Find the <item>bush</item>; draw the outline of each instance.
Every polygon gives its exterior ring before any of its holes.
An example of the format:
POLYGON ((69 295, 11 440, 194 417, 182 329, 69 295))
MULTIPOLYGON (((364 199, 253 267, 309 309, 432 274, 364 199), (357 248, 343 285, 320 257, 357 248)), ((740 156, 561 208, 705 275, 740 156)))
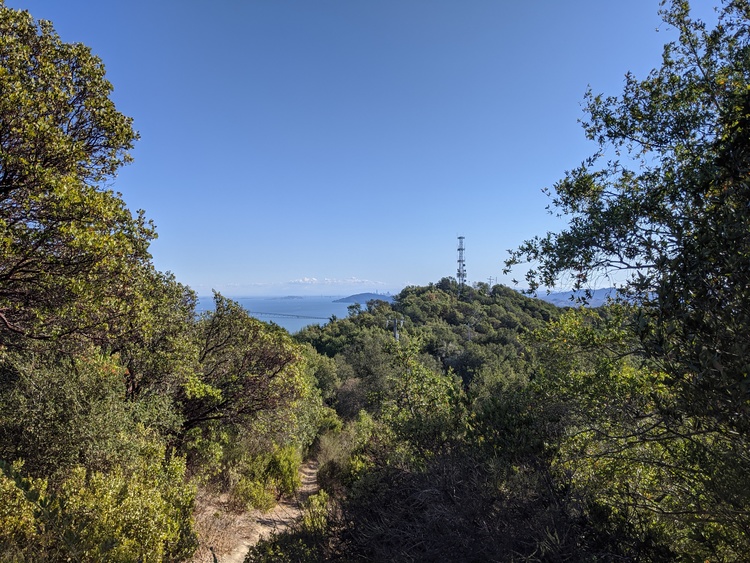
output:
POLYGON ((343 429, 327 433, 320 438, 318 457, 319 464, 318 479, 321 486, 329 490, 334 490, 338 488, 344 483, 350 483, 363 468, 364 458, 359 454, 369 441, 375 429, 376 424, 372 417, 364 411, 360 411, 358 418, 346 424, 343 429))
POLYGON ((119 469, 107 474, 99 473, 87 474, 83 468, 76 468, 63 487, 66 512, 71 515, 74 528, 80 530, 79 552, 82 559, 92 561, 166 561, 181 560, 191 556, 198 544, 192 530, 192 512, 195 493, 193 487, 184 484, 185 465, 183 460, 174 458, 164 463, 145 459, 129 476, 119 469))
POLYGON ((238 508, 248 510, 254 508, 266 512, 273 508, 276 503, 276 499, 273 488, 266 483, 258 481, 242 476, 230 491, 231 496, 235 504, 238 508))
POLYGON ((4 502, 0 504, 0 561, 39 561, 60 562, 73 560, 83 562, 178 561, 190 557, 198 544, 192 530, 194 489, 184 483, 185 464, 181 458, 174 458, 162 463, 164 451, 156 448, 152 457, 143 456, 137 466, 126 469, 117 468, 109 472, 88 472, 81 466, 73 468, 57 493, 48 492, 45 481, 22 476, 20 462, 3 466, 4 475, 0 475, 0 492, 4 502))
POLYGON ((307 532, 322 534, 326 531, 328 523, 329 497, 325 490, 320 490, 318 493, 309 497, 306 502, 302 522, 302 526, 307 532))
POLYGON ((0 562, 15 562, 35 559, 38 555, 37 550, 31 547, 36 543, 37 529, 35 511, 38 507, 31 499, 43 496, 46 490, 46 481, 25 479, 20 475, 23 467, 23 461, 18 461, 11 465, 0 462, 0 506, 0 562))
POLYGON ((299 473, 302 461, 301 455, 297 449, 288 445, 287 447, 277 449, 272 455, 266 470, 266 475, 269 482, 273 483, 280 494, 291 496, 297 492, 301 484, 299 473))
POLYGON ((302 461, 299 451, 294 446, 287 446, 282 448, 276 448, 273 452, 254 455, 246 454, 237 460, 230 473, 230 494, 236 507, 242 509, 249 509, 254 508, 265 511, 270 510, 275 505, 278 498, 283 495, 292 496, 297 492, 301 483, 299 475, 299 471, 302 461))
POLYGON ((40 354, 6 355, 0 365, 0 458, 11 462, 17 459, 24 459, 24 470, 31 476, 45 478, 56 484, 65 479, 71 469, 80 465, 89 470, 106 472, 119 465, 134 463, 141 454, 141 441, 132 437, 156 434, 135 421, 139 405, 125 401, 124 370, 114 358, 93 349, 70 356, 51 353, 40 354))

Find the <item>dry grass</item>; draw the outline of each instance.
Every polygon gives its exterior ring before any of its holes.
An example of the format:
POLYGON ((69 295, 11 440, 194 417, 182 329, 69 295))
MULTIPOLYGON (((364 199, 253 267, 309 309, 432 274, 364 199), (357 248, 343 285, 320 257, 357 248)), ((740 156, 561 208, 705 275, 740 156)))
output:
POLYGON ((196 500, 196 507, 194 515, 194 525, 199 541, 199 547, 190 563, 212 563, 213 559, 211 552, 212 548, 219 561, 223 563, 243 544, 250 545, 256 530, 258 512, 239 512, 234 510, 226 494, 217 496, 207 491, 200 491, 196 500))

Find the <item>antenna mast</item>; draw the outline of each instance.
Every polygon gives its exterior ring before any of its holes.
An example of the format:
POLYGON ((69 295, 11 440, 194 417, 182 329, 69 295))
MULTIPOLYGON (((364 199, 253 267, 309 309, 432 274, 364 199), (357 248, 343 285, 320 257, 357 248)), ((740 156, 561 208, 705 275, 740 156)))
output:
POLYGON ((466 282, 466 273, 464 253, 464 242, 465 236, 458 236, 458 262, 457 279, 460 287, 464 286, 466 282))

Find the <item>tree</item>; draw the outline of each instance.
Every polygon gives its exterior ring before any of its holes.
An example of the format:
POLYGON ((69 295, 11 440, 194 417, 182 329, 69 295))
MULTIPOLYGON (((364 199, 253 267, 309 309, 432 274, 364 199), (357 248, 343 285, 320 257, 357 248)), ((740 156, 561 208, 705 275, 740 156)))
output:
POLYGON ((680 406, 679 388, 668 384, 667 374, 653 369, 652 363, 630 353, 635 335, 626 327, 633 308, 626 303, 598 309, 572 309, 530 336, 539 348, 535 368, 537 376, 532 386, 535 396, 537 420, 547 420, 546 449, 551 457, 553 478, 564 495, 569 513, 582 515, 588 529, 585 534, 601 548, 625 554, 632 560, 653 561, 681 559, 731 561, 746 560, 750 497, 744 485, 748 472, 743 441, 716 424, 708 424, 705 416, 690 416, 680 406))
POLYGON ((103 64, 85 45, 63 43, 48 21, 35 21, 28 13, 9 9, 0 0, 0 342, 6 345, 28 345, 28 339, 53 339, 73 334, 85 334, 96 339, 104 329, 112 333, 126 317, 133 291, 128 282, 134 271, 149 262, 148 246, 155 233, 141 212, 134 218, 120 197, 105 187, 121 165, 131 160, 128 153, 137 137, 130 119, 119 113, 109 98, 113 86, 106 80, 103 64))
POLYGON ((384 399, 382 418, 398 440, 404 441, 404 450, 411 450, 422 457, 429 457, 444 448, 446 444, 460 436, 465 420, 465 396, 458 379, 450 373, 444 374, 433 372, 418 361, 418 343, 409 343, 403 346, 396 344, 392 345, 393 362, 397 370, 395 375, 388 377, 388 387, 384 399))
POLYGON ((747 178, 750 162, 750 4, 745 0, 725 1, 715 28, 709 30, 703 22, 691 20, 687 1, 664 2, 663 19, 679 32, 679 41, 665 45, 662 65, 642 81, 629 74, 621 97, 587 96, 586 135, 600 146, 596 154, 554 186, 553 209, 571 219, 566 230, 529 240, 509 255, 508 268, 524 260, 538 263, 527 275, 531 288, 554 285, 563 275, 572 274, 575 289, 585 288, 595 275, 621 270, 631 273, 623 290, 644 305, 638 328, 647 354, 659 361, 674 380, 686 388, 699 410, 707 409, 720 417, 747 401, 750 388, 750 244, 749 185, 747 178))
POLYGON ((243 424, 253 420, 259 413, 286 406, 300 396, 300 353, 287 334, 270 328, 253 318, 239 304, 215 293, 215 310, 202 315, 195 326, 195 339, 199 348, 199 373, 196 379, 185 384, 182 400, 185 431, 219 420, 224 424, 243 424))
MULTIPOLYGON (((718 22, 712 30, 692 17, 686 0, 664 0, 661 11, 664 21, 679 32, 679 40, 665 45, 662 64, 641 81, 628 73, 622 96, 608 97, 588 93, 584 129, 588 138, 598 143, 599 151, 554 186, 553 211, 571 218, 567 229, 530 240, 510 254, 507 267, 526 261, 537 263, 527 276, 531 289, 552 285, 571 274, 575 289, 585 289, 596 276, 617 271, 629 273, 621 292, 637 306, 630 327, 638 342, 629 350, 644 361, 639 374, 663 374, 658 383, 664 390, 657 393, 652 381, 640 390, 660 432, 658 446, 667 448, 671 456, 656 455, 656 443, 647 431, 632 434, 631 454, 614 446, 613 468, 630 456, 656 457, 652 467, 674 467, 674 473, 692 476, 658 498, 656 511, 682 529, 695 530, 690 540, 700 542, 714 556, 729 545, 732 553, 745 552, 750 503, 744 484, 750 474, 750 444, 746 441, 750 424, 750 295, 750 181, 750 3, 745 0, 726 0, 718 11, 718 22)), ((625 422, 607 413, 598 424, 619 429, 612 434, 625 436, 625 422)), ((658 469, 658 486, 666 491, 665 471, 658 469)))
POLYGON ((131 280, 132 286, 141 298, 133 304, 122 333, 117 335, 107 346, 111 351, 120 355, 123 364, 127 369, 126 375, 127 395, 128 399, 138 399, 151 395, 174 398, 180 388, 197 369, 198 348, 191 338, 196 319, 195 307, 197 298, 192 290, 176 281, 172 273, 160 273, 153 268, 145 269, 131 280))

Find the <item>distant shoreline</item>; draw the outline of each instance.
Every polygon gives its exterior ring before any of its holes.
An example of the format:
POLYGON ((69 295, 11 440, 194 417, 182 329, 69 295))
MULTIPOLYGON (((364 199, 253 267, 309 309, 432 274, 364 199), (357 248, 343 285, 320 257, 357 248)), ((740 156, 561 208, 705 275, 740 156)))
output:
POLYGON ((385 301, 389 303, 393 302, 393 296, 389 295, 378 294, 372 293, 361 293, 338 299, 333 302, 342 303, 357 303, 364 304, 372 300, 380 300, 385 301))

